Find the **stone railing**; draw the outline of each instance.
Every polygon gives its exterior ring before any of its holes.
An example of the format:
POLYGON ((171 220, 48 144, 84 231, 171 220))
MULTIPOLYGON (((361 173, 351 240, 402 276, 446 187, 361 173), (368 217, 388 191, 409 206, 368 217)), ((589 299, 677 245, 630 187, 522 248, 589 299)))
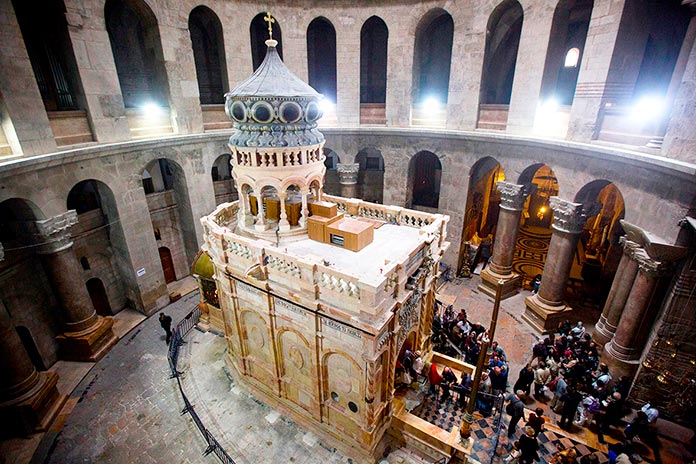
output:
POLYGON ((177 205, 177 201, 176 196, 174 190, 164 190, 166 191, 150 193, 146 195, 146 199, 148 206, 148 210, 151 212, 166 208, 173 207, 177 205))
POLYGON ((323 152, 322 147, 317 145, 308 147, 300 147, 280 148, 273 150, 265 150, 260 152, 254 149, 242 150, 238 147, 232 147, 232 156, 231 158, 233 165, 252 167, 271 168, 282 168, 302 166, 317 163, 323 163, 325 159, 323 152))
POLYGON ((213 213, 201 219, 205 232, 205 239, 210 253, 217 265, 241 277, 262 280, 282 293, 309 307, 321 302, 335 308, 349 312, 368 311, 378 313, 385 307, 390 306, 407 291, 405 287, 409 273, 413 272, 430 256, 444 246, 443 230, 448 218, 444 215, 423 213, 402 208, 376 205, 358 200, 329 196, 323 198, 338 204, 338 209, 356 216, 388 221, 393 225, 419 229, 419 239, 422 243, 400 256, 394 256, 379 269, 379 278, 362 278, 346 269, 339 270, 317 256, 296 255, 284 248, 262 239, 244 237, 233 232, 239 218, 239 202, 222 204, 213 213))

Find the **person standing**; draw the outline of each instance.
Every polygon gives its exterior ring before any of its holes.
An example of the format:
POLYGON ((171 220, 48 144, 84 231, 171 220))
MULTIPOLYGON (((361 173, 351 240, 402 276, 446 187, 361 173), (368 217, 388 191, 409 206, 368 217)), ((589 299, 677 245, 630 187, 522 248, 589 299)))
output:
POLYGON ((171 328, 172 318, 163 312, 159 314, 159 319, 161 327, 165 330, 166 334, 166 343, 167 345, 171 342, 172 334, 171 328))
POLYGON ((539 447, 538 442, 535 436, 535 430, 531 427, 525 427, 525 434, 520 438, 519 443, 521 454, 519 460, 519 464, 530 464, 539 459, 538 451, 539 447))
POLYGON ((551 376, 550 371, 547 367, 545 362, 541 361, 538 368, 535 372, 534 377, 534 398, 537 400, 541 400, 545 397, 543 388, 549 381, 551 376))
POLYGON ((521 369, 518 380, 516 382, 513 388, 513 392, 518 395, 521 390, 526 396, 530 396, 531 386, 534 380, 534 371, 529 362, 526 366, 521 369))
POLYGON ((510 421, 508 427, 508 432, 507 434, 508 438, 512 438, 516 430, 517 424, 524 416, 524 403, 520 399, 514 392, 508 395, 507 399, 509 402, 506 408, 506 412, 510 417, 510 421))
POLYGON ((565 430, 569 430, 576 414, 578 406, 582 399, 581 393, 576 390, 574 386, 569 386, 566 392, 566 394, 561 397, 562 405, 563 403, 561 417, 559 424, 560 428, 565 430))

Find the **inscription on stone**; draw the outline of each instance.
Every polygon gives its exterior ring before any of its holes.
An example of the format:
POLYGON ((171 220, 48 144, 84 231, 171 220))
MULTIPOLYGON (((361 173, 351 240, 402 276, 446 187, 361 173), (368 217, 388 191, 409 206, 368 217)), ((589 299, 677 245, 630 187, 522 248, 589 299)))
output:
POLYGON ((262 292, 254 287, 249 285, 242 282, 236 281, 237 296, 240 298, 248 300, 246 301, 258 302, 262 302, 262 292))
POLYGON ((333 320, 324 318, 322 320, 324 326, 331 328, 338 331, 349 335, 355 338, 360 339, 362 338, 362 334, 357 330, 339 323, 333 320))
POLYGON ((300 306, 294 304, 280 298, 274 297, 274 301, 276 310, 281 313, 292 313, 301 317, 302 318, 306 318, 307 314, 306 310, 300 306))

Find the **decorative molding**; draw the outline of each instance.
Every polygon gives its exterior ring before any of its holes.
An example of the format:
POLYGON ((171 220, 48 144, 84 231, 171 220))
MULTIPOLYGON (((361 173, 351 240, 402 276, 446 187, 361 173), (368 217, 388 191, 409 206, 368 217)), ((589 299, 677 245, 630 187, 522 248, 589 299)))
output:
POLYGON ((357 163, 338 163, 336 171, 337 171, 339 177, 339 181, 341 185, 352 185, 357 184, 358 179, 359 167, 360 165, 357 163))
POLYGON ((418 322, 420 317, 420 303, 422 294, 417 288, 411 296, 400 309, 398 317, 399 321, 399 328, 397 340, 397 346, 399 349, 410 331, 418 322))
POLYGON ((500 202, 500 207, 508 210, 517 211, 522 211, 527 197, 529 193, 525 188, 525 186, 503 181, 500 181, 496 183, 497 188, 501 195, 500 202))
POLYGON ((75 210, 69 210, 64 213, 57 215, 45 220, 36 221, 38 233, 37 239, 41 242, 37 253, 44 254, 49 254, 56 253, 71 247, 73 243, 71 239, 70 231, 72 226, 78 223, 77 214, 75 210))
POLYGON ((549 203, 554 212, 554 219, 552 227, 556 230, 572 234, 578 234, 582 231, 586 221, 586 217, 583 211, 583 204, 576 203, 564 200, 557 196, 551 196, 549 203))

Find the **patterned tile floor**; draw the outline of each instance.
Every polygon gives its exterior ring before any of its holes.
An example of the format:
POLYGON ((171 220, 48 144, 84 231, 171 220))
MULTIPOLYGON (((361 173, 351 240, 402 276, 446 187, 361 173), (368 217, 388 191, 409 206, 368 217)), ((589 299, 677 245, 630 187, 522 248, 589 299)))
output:
MULTIPOLYGON (((503 425, 499 435, 496 426, 496 422, 499 416, 495 414, 477 419, 472 426, 472 434, 476 439, 474 443, 473 456, 479 463, 500 462, 508 453, 512 443, 522 435, 524 422, 521 420, 512 439, 507 438, 507 428, 510 417, 503 413, 503 425)), ((444 401, 433 395, 425 394, 421 404, 412 411, 413 414, 447 431, 460 424, 462 419, 463 410, 456 398, 450 398, 444 401)), ((547 428, 538 438, 540 448, 539 453, 541 462, 549 462, 552 456, 558 451, 571 447, 575 447, 579 458, 597 451, 585 444, 572 439, 560 433, 553 428, 547 428)), ((601 452, 597 452, 600 464, 608 462, 607 456, 601 452)))

